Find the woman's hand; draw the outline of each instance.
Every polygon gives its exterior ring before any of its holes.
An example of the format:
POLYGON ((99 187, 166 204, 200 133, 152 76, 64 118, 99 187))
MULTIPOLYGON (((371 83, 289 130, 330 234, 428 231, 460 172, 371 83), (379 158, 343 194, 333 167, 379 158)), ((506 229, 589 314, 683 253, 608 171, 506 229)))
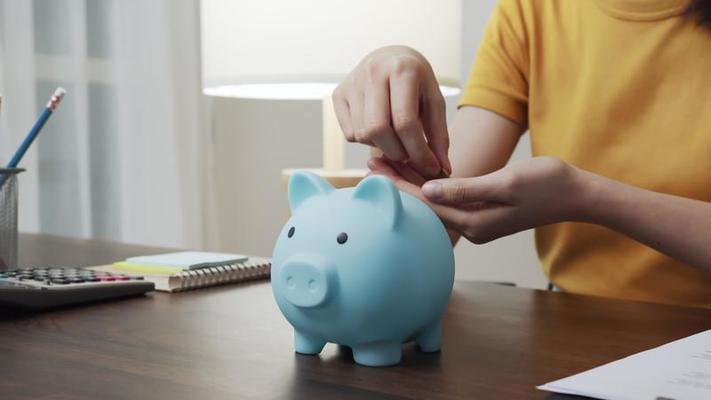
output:
POLYGON ((369 166, 374 173, 385 174, 395 181, 400 189, 418 197, 429 204, 448 228, 455 230, 474 243, 485 243, 498 238, 535 227, 563 221, 581 220, 584 214, 582 205, 586 198, 583 181, 589 174, 552 157, 537 157, 531 159, 515 162, 497 171, 480 177, 443 179, 427 181, 406 165, 391 162, 381 159, 371 159, 369 166))
POLYGON ((338 120, 346 140, 376 147, 390 160, 408 162, 420 175, 433 178, 441 175, 443 170, 449 175, 452 168, 448 156, 449 140, 446 123, 445 102, 430 64, 421 54, 411 48, 400 46, 392 46, 379 49, 367 55, 333 92, 333 101, 338 120))
POLYGON ((572 221, 597 224, 624 234, 677 260, 711 274, 711 246, 707 245, 711 229, 711 203, 642 189, 576 168, 552 157, 536 157, 528 160, 515 162, 493 173, 472 178, 457 178, 428 181, 406 165, 382 159, 371 159, 368 164, 373 173, 383 174, 393 179, 398 187, 428 203, 448 227, 460 233, 474 243, 483 243, 524 230, 557 222, 572 221))

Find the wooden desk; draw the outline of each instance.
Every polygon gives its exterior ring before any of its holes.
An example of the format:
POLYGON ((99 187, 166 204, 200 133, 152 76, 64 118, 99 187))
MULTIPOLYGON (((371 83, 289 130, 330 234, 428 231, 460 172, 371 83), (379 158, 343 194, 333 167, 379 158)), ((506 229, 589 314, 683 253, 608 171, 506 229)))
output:
MULTIPOLYGON (((320 357, 294 355, 292 348, 292 330, 278 312, 267 282, 167 295, 159 293, 132 299, 64 309, 32 315, 0 310, 0 398, 85 399, 361 399, 391 399, 412 398, 445 399, 544 399, 548 394, 535 390, 535 386, 660 344, 711 328, 711 310, 631 302, 482 284, 458 282, 444 320, 444 348, 440 354, 421 354, 411 345, 406 346, 401 365, 389 368, 370 368, 354 365, 348 351, 329 344, 320 357)), ((30 264, 101 263, 131 255, 161 251, 157 249, 42 236, 22 235, 20 259, 30 264)))

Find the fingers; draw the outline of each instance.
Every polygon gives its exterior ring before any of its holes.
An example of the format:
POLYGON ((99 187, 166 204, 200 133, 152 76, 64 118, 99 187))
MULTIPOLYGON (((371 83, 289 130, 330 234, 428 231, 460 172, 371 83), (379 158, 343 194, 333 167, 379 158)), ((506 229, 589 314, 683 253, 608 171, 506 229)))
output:
POLYGON ((394 181, 397 187, 401 190, 419 199, 428 205, 437 215, 448 229, 452 229, 461 233, 466 232, 467 228, 467 224, 470 218, 472 212, 471 211, 450 206, 434 203, 428 200, 423 194, 420 187, 401 178, 394 181))
POLYGON ((371 158, 373 159, 368 160, 367 165, 369 169, 365 176, 376 175, 382 175, 387 177, 393 181, 399 180, 403 178, 397 174, 397 172, 381 161, 373 161, 375 160, 380 160, 376 158, 371 158))
POLYGON ((423 192, 428 199, 434 202, 442 204, 464 204, 476 202, 496 202, 510 204, 512 199, 509 192, 509 182, 504 172, 498 171, 493 173, 478 177, 470 178, 461 178, 441 179, 430 181, 424 184, 423 188, 423 192))
POLYGON ((401 176, 408 181, 420 187, 428 180, 415 170, 408 164, 403 162, 391 161, 387 159, 383 161, 388 164, 401 176))
POLYGON ((392 175, 404 179, 420 188, 420 187, 428 180, 421 175, 407 164, 402 162, 393 161, 385 158, 375 157, 368 160, 368 168, 384 175, 392 175))
POLYGON ((478 211, 470 212, 465 218, 464 223, 460 225, 459 232, 472 242, 476 244, 482 244, 519 231, 520 229, 513 228, 511 221, 515 212, 514 206, 489 204, 478 211))
POLYGON ((372 173, 377 174, 384 175, 390 178, 394 181, 402 178, 390 165, 381 158, 375 157, 369 159, 367 163, 368 167, 372 173))
POLYGON ((365 138, 371 142, 380 149, 387 158, 393 160, 405 160, 407 157, 405 150, 397 137, 393 131, 390 120, 390 93, 387 78, 371 77, 365 89, 364 104, 364 112, 365 138))
POLYGON ((365 97, 362 92, 356 91, 355 93, 351 93, 348 98, 348 106, 350 110, 351 120, 351 124, 353 129, 355 141, 364 144, 373 145, 372 141, 367 138, 364 117, 365 113, 364 106, 365 97))
POLYGON ((420 187, 407 179, 399 172, 397 166, 403 164, 378 158, 371 158, 368 163, 371 173, 384 175, 394 181, 398 189, 415 197, 426 203, 438 216, 447 228, 457 231, 471 241, 478 244, 485 243, 495 239, 518 231, 523 229, 510 221, 517 220, 514 215, 516 207, 507 205, 481 202, 470 203, 454 206, 434 202, 424 195, 420 187))
POLYGON ((395 162, 389 162, 383 159, 377 158, 372 158, 368 161, 368 165, 372 173, 384 175, 391 179, 399 189, 419 199, 429 205, 442 220, 447 227, 461 232, 465 227, 467 216, 470 211, 466 210, 459 210, 452 207, 434 203, 428 200, 423 194, 420 185, 414 183, 404 178, 393 165, 400 164, 395 162))
POLYGON ((429 64, 422 55, 408 48, 391 47, 378 50, 368 55, 333 92, 334 109, 346 140, 370 145, 381 150, 387 159, 398 161, 409 161, 413 169, 420 175, 431 178, 440 177, 443 170, 451 174, 451 167, 447 153, 449 145, 443 99, 429 64))
POLYGON ((423 125, 425 134, 429 145, 441 166, 448 174, 452 174, 452 168, 448 153, 449 145, 449 138, 446 119, 446 107, 444 99, 439 88, 436 84, 434 88, 430 90, 430 93, 427 99, 423 104, 423 125))
POLYGON ((348 103, 342 92, 343 88, 337 87, 332 94, 332 101, 338 122, 346 140, 349 142, 355 142, 355 136, 353 127, 351 123, 351 115, 348 103))
POLYGON ((368 160, 368 166, 372 173, 386 176, 395 182, 401 190, 403 190, 419 198, 424 201, 426 201, 426 199, 421 192, 420 184, 412 182, 406 177, 401 174, 395 166, 400 163, 380 158, 372 158, 368 160))
POLYGON ((432 177, 437 176, 441 169, 439 162, 427 143, 419 117, 419 105, 420 101, 419 84, 417 74, 408 71, 391 76, 390 81, 390 87, 391 119, 394 130, 413 165, 421 174, 432 177))

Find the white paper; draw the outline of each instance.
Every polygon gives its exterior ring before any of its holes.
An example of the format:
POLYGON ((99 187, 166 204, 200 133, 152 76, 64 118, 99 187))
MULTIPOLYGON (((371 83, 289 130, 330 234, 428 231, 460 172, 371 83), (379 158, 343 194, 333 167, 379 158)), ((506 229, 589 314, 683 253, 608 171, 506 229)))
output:
POLYGON ((711 400, 711 329, 689 337, 672 342, 578 374, 539 386, 538 389, 567 394, 579 395, 608 400, 654 400, 658 398, 680 400, 711 400))

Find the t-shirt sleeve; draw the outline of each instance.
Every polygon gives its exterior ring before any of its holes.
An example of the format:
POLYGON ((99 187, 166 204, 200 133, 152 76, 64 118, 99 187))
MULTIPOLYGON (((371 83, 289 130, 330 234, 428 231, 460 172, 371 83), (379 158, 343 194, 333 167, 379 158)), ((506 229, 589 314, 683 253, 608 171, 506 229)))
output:
POLYGON ((458 106, 477 106, 497 113, 523 126, 527 126, 529 54, 525 20, 521 2, 530 0, 500 0, 497 5, 491 18, 475 58, 474 64, 458 106))

